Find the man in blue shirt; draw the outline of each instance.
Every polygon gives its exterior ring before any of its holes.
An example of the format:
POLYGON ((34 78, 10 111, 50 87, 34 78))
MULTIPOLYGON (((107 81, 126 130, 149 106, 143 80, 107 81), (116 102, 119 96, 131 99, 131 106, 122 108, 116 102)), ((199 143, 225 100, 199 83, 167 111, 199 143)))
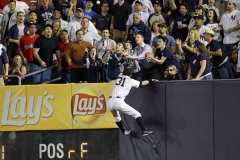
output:
POLYGON ((88 18, 90 20, 98 14, 92 10, 93 5, 93 1, 91 0, 86 0, 86 8, 84 10, 84 16, 88 18))
MULTIPOLYGON (((7 55, 4 49, 4 47, 1 43, 0 45, 0 75, 8 75, 8 62, 7 55), (3 67, 4 65, 4 69, 3 67)), ((4 86, 4 79, 8 79, 6 78, 4 78, 0 77, 0 86, 4 86)))

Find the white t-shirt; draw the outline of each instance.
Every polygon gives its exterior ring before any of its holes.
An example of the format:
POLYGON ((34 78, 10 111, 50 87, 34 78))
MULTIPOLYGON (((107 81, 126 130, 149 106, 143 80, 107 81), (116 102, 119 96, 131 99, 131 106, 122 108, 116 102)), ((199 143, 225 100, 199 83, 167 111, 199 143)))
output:
MULTIPOLYGON (((214 39, 218 41, 219 42, 223 41, 222 40, 222 37, 220 33, 221 32, 215 32, 215 34, 213 38, 214 39)), ((211 24, 209 23, 205 26, 212 30, 214 29, 212 28, 215 28, 219 26, 219 25, 220 24, 216 23, 211 24)))
MULTIPOLYGON (((16 1, 16 10, 15 8, 16 12, 23 11, 24 13, 28 13, 29 6, 24 2, 22 1, 16 1)), ((10 10, 8 4, 6 5, 5 6, 3 9, 4 14, 8 13, 10 10)))
POLYGON ((136 80, 132 79, 128 76, 124 75, 121 73, 120 73, 117 79, 114 87, 112 91, 111 96, 116 97, 118 96, 121 97, 125 98, 129 93, 132 87, 138 88, 140 84, 140 82, 136 80))
POLYGON ((230 28, 236 27, 236 26, 240 24, 240 11, 236 10, 234 10, 234 11, 230 13, 229 11, 226 11, 222 16, 221 20, 219 24, 220 25, 223 27, 224 35, 223 43, 226 44, 230 44, 238 42, 240 39, 240 30, 238 30, 234 31, 229 34, 226 31, 230 28))
MULTIPOLYGON (((208 29, 210 29, 204 25, 198 30, 199 36, 199 41, 205 45, 205 47, 208 43, 208 42, 204 40, 203 35, 204 32, 208 29)), ((195 29, 197 29, 196 26, 195 29)))

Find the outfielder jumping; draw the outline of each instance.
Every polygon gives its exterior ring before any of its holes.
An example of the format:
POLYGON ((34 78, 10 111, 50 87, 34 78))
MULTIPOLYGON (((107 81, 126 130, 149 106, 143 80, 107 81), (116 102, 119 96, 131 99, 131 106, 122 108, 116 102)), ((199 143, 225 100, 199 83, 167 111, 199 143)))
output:
POLYGON ((132 87, 138 88, 139 87, 144 86, 152 82, 158 80, 148 80, 142 81, 140 82, 130 78, 133 72, 134 71, 130 68, 124 68, 124 69, 123 73, 119 74, 119 75, 116 82, 108 101, 107 104, 108 109, 110 110, 114 117, 117 125, 122 132, 123 134, 127 136, 132 134, 132 130, 125 130, 123 127, 121 119, 119 112, 129 115, 136 119, 136 121, 140 127, 142 131, 142 136, 146 136, 154 133, 153 132, 153 131, 146 130, 140 113, 136 110, 127 104, 126 104, 124 100, 125 98, 129 93, 132 87))

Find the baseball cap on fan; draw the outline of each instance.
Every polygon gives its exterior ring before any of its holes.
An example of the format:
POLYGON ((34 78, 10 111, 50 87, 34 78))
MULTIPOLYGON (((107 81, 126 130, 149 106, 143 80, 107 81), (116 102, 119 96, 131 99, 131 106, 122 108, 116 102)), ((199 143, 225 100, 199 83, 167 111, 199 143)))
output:
POLYGON ((83 9, 81 8, 77 8, 76 11, 80 11, 83 12, 83 9))
POLYGON ((141 5, 142 5, 144 4, 140 1, 138 0, 134 3, 136 4, 137 3, 141 5))

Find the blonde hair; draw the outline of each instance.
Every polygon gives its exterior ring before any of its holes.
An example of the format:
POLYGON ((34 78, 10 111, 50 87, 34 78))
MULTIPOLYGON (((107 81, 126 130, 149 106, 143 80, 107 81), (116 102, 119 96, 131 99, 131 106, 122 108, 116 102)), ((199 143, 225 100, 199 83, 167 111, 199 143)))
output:
POLYGON ((22 57, 19 55, 15 55, 13 59, 12 66, 12 68, 15 68, 16 62, 15 64, 15 60, 18 56, 19 57, 21 58, 21 65, 22 67, 23 63, 22 57))
POLYGON ((171 67, 172 68, 177 71, 178 71, 177 67, 175 65, 171 64, 172 65, 169 65, 167 69, 171 67))
POLYGON ((54 33, 56 37, 60 36, 61 26, 61 21, 59 20, 55 20, 52 22, 53 30, 53 35, 54 33), (56 23, 59 22, 59 28, 57 32, 54 32, 54 24, 56 23))
POLYGON ((192 31, 194 35, 194 39, 192 40, 191 41, 189 37, 188 41, 190 44, 191 45, 197 40, 199 40, 199 35, 198 30, 194 29, 190 29, 188 34, 192 31))

